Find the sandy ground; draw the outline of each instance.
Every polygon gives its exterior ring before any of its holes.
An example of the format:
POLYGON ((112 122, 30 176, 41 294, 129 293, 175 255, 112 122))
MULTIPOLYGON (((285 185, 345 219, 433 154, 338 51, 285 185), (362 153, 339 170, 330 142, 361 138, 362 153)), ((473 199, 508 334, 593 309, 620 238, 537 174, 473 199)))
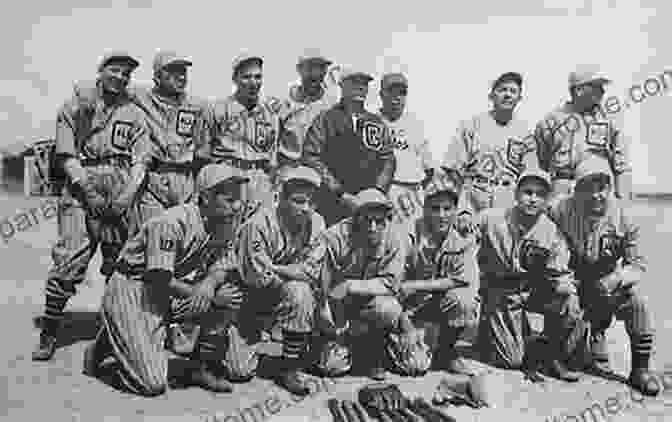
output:
MULTIPOLYGON (((268 380, 260 379, 238 385, 235 393, 215 395, 195 388, 172 391, 160 398, 139 398, 120 392, 101 382, 81 375, 82 351, 95 332, 95 313, 100 301, 103 281, 91 270, 89 280, 69 306, 69 323, 64 332, 64 340, 53 361, 46 363, 33 363, 29 358, 39 334, 32 320, 41 313, 43 280, 50 263, 49 248, 55 237, 55 218, 21 233, 6 242, 0 241, 0 278, 5 288, 0 310, 4 346, 0 348, 0 359, 6 363, 0 386, 0 419, 10 421, 37 421, 47 419, 53 421, 221 421, 231 422, 260 420, 289 421, 330 421, 325 404, 327 397, 354 398, 356 390, 366 382, 363 378, 351 377, 324 382, 315 395, 302 400, 291 397, 268 380)), ((667 390, 657 399, 643 399, 622 384, 587 376, 576 386, 550 380, 543 384, 531 384, 515 372, 491 370, 492 402, 496 407, 477 411, 464 407, 450 407, 445 410, 459 421, 521 420, 552 421, 650 420, 655 421, 672 420, 672 377, 667 390), (595 417, 584 411, 593 405, 595 417), (600 415, 600 407, 606 412, 600 415)), ((641 202, 636 207, 637 216, 643 227, 644 247, 651 261, 650 275, 644 282, 656 316, 659 329, 655 367, 662 372, 668 363, 672 375, 672 312, 669 308, 666 263, 672 231, 672 204, 641 202)), ((623 375, 629 372, 629 351, 623 324, 617 323, 608 333, 613 366, 623 375)), ((443 373, 431 373, 421 379, 395 379, 406 393, 430 398, 443 373)), ((39 203, 40 199, 0 197, 0 217, 8 217, 39 203)))

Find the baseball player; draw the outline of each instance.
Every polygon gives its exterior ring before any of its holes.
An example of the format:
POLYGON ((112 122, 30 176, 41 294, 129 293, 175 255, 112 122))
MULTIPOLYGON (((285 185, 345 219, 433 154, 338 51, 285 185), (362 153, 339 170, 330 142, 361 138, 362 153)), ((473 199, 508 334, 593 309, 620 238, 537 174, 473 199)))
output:
POLYGON ((150 396, 162 395, 168 388, 168 355, 164 348, 166 337, 165 326, 179 314, 185 313, 202 327, 192 358, 193 366, 181 374, 180 383, 199 386, 217 392, 231 392, 233 387, 224 377, 218 375, 222 370, 221 362, 226 348, 225 336, 221 335, 223 329, 230 324, 242 300, 241 290, 231 277, 236 266, 225 265, 225 256, 219 247, 222 243, 210 241, 218 225, 231 223, 242 212, 241 186, 249 180, 237 169, 223 165, 206 165, 199 174, 197 184, 199 203, 186 203, 169 209, 159 216, 149 220, 133 238, 128 241, 120 255, 115 271, 108 280, 102 303, 102 317, 104 325, 96 340, 85 353, 85 373, 95 376, 101 361, 111 354, 121 365, 119 374, 124 386, 136 394, 150 396))
POLYGON ((272 207, 274 203, 273 173, 278 163, 278 140, 282 130, 281 115, 284 109, 282 102, 274 98, 262 98, 260 92, 263 80, 263 57, 243 53, 233 60, 233 81, 235 85, 235 92, 231 96, 215 102, 213 111, 212 138, 207 146, 198 154, 213 162, 223 162, 245 171, 250 180, 244 191, 244 196, 249 214, 260 206, 272 207))
POLYGON ((550 177, 544 172, 533 170, 522 174, 516 186, 516 204, 510 208, 489 209, 479 214, 476 220, 481 238, 479 254, 479 264, 481 275, 482 318, 479 330, 479 347, 485 361, 511 369, 522 369, 527 340, 530 330, 525 310, 544 314, 544 330, 549 342, 547 361, 549 375, 567 381, 578 381, 579 374, 569 370, 565 363, 571 359, 569 341, 576 332, 584 329, 580 321, 582 316, 574 279, 568 268, 570 255, 568 247, 558 227, 544 214, 550 190, 550 177), (530 252, 533 247, 545 252, 535 257, 530 252))
POLYGON ((549 113, 536 127, 535 132, 538 160, 541 167, 551 174, 555 194, 570 194, 576 179, 575 170, 578 164, 589 157, 596 156, 607 161, 611 167, 615 193, 618 198, 630 199, 631 186, 631 163, 628 151, 629 141, 622 129, 601 110, 601 101, 605 93, 605 86, 611 82, 608 78, 602 75, 597 67, 589 65, 582 65, 569 74, 569 83, 570 101, 549 113))
POLYGON ((370 378, 382 381, 386 375, 383 364, 385 339, 387 334, 397 330, 402 308, 397 298, 405 264, 404 245, 392 228, 393 205, 379 189, 371 188, 359 192, 354 198, 356 206, 353 216, 345 219, 323 232, 317 244, 309 253, 303 264, 305 273, 318 283, 321 299, 331 298, 336 326, 346 326, 339 322, 339 315, 346 319, 360 318, 370 322, 370 331, 367 335, 367 347, 359 356, 370 378))
POLYGON ((579 291, 582 303, 592 327, 592 372, 602 376, 612 373, 609 364, 605 331, 609 328, 614 317, 623 321, 630 339, 632 369, 629 378, 631 386, 647 395, 656 395, 660 389, 650 370, 650 357, 652 353, 655 332, 652 316, 646 297, 642 295, 638 286, 646 270, 646 258, 641 254, 639 227, 632 220, 627 208, 617 202, 613 195, 612 170, 608 162, 598 157, 593 157, 579 163, 575 169, 576 184, 573 195, 558 200, 551 208, 550 214, 568 240, 573 256, 573 265, 580 287, 579 291))
POLYGON ((321 175, 323 184, 318 196, 318 212, 323 215, 329 227, 344 218, 351 216, 356 204, 354 200, 356 194, 366 188, 377 188, 387 194, 394 174, 396 163, 388 130, 381 118, 365 110, 364 105, 368 92, 369 84, 373 77, 366 73, 344 68, 340 76, 341 98, 339 103, 321 114, 316 118, 306 134, 302 158, 303 163, 317 170, 321 175))
POLYGON ((526 122, 519 119, 515 114, 515 110, 522 98, 523 78, 518 72, 507 72, 498 77, 493 84, 488 96, 492 103, 492 109, 487 112, 479 114, 466 121, 461 122, 456 135, 452 140, 444 157, 443 166, 460 171, 465 179, 464 197, 461 201, 461 206, 475 213, 487 208, 498 207, 509 207, 513 202, 513 193, 516 180, 524 170, 537 167, 535 151, 535 142, 526 122))
POLYGON ((294 394, 303 395, 310 393, 306 375, 301 371, 307 367, 307 347, 312 333, 315 302, 310 281, 306 282, 292 265, 298 264, 305 256, 325 227, 324 219, 314 211, 314 195, 321 182, 319 175, 311 167, 284 167, 279 175, 281 190, 277 207, 259 211, 242 226, 238 241, 242 275, 246 285, 247 300, 242 309, 240 321, 252 322, 256 314, 272 312, 282 329, 283 353, 284 362, 277 379, 279 384, 294 394))
POLYGON ((134 218, 131 208, 144 176, 142 168, 138 165, 134 149, 149 133, 144 114, 128 97, 126 89, 132 74, 139 62, 125 52, 114 52, 105 56, 99 64, 96 85, 89 90, 83 90, 62 106, 57 116, 55 153, 58 167, 63 169, 67 179, 60 198, 58 225, 59 239, 52 252, 54 263, 49 272, 46 287, 46 304, 39 344, 32 356, 33 360, 50 360, 55 352, 58 331, 66 304, 76 292, 76 286, 83 281, 89 263, 100 244, 103 258, 101 273, 109 275, 112 266, 127 237, 134 218))
POLYGON ((335 105, 339 101, 333 85, 329 83, 330 78, 326 78, 329 68, 333 65, 332 61, 325 57, 320 51, 313 49, 307 49, 299 58, 296 69, 301 79, 300 84, 291 86, 286 106, 287 110, 283 116, 285 129, 282 134, 279 147, 280 160, 295 164, 301 159, 305 134, 317 115, 335 105))
POLYGON ((444 368, 455 373, 472 374, 465 362, 459 357, 455 349, 456 342, 465 329, 476 328, 478 321, 478 306, 477 297, 479 277, 478 268, 475 252, 477 245, 477 237, 473 231, 461 232, 457 225, 457 205, 460 193, 442 171, 438 170, 426 186, 423 216, 415 221, 415 230, 410 234, 411 242, 407 260, 406 280, 401 284, 402 297, 406 298, 402 303, 405 309, 413 309, 415 319, 437 322, 440 326, 440 334, 437 367, 444 368))
POLYGON ((147 114, 152 133, 142 147, 142 163, 147 169, 146 186, 139 200, 140 225, 152 217, 161 214, 165 209, 195 200, 194 187, 194 153, 208 142, 209 131, 208 122, 208 110, 205 103, 186 94, 188 68, 193 65, 189 59, 172 51, 161 51, 156 54, 153 64, 154 80, 155 86, 151 89, 136 88, 131 91, 139 105, 147 114))
POLYGON ((432 173, 435 167, 433 163, 428 140, 425 136, 422 122, 413 114, 405 110, 408 90, 408 81, 405 75, 401 73, 388 73, 381 78, 380 95, 382 106, 378 114, 390 130, 397 165, 393 180, 389 190, 389 196, 395 207, 395 222, 405 231, 411 234, 416 220, 421 217, 423 206, 423 194, 422 185, 432 173))

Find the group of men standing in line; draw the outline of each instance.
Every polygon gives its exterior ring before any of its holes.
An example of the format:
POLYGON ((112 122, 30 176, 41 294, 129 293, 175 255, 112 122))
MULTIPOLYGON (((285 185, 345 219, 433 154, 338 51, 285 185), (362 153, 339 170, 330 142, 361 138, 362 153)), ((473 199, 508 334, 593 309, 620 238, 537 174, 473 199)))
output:
POLYGON ((54 168, 62 172, 57 242, 47 282, 44 322, 34 360, 49 360, 53 356, 65 306, 83 280, 89 262, 100 244, 106 281, 100 333, 85 353, 84 372, 96 375, 104 359, 112 355, 120 365, 119 378, 129 390, 145 395, 163 394, 169 385, 166 350, 174 323, 190 322, 198 327, 190 368, 178 381, 218 391, 232 391, 231 381, 249 379, 255 372, 258 357, 240 344, 237 333, 255 332, 255 315, 267 313, 282 330, 283 358, 277 369, 277 382, 295 394, 308 394, 311 345, 315 332, 343 333, 338 322, 358 318, 369 322, 368 349, 354 355, 374 380, 385 377, 385 346, 389 336, 411 333, 416 318, 435 321, 441 328, 434 366, 456 373, 470 373, 469 365, 457 355, 455 344, 464 330, 479 325, 479 347, 485 361, 509 368, 523 368, 526 352, 525 309, 542 313, 549 354, 545 367, 549 375, 576 382, 579 369, 610 375, 605 333, 615 316, 625 321, 632 348, 631 385, 650 396, 659 393, 649 368, 654 335, 650 311, 637 286, 646 268, 640 251, 638 227, 627 216, 630 169, 623 132, 598 108, 609 79, 586 67, 569 75, 570 101, 553 111, 532 131, 513 113, 522 97, 523 79, 517 72, 504 73, 490 87, 492 109, 462 123, 442 163, 433 162, 420 121, 405 110, 409 86, 406 75, 394 72, 381 77, 379 113, 364 109, 372 75, 341 66, 338 73, 340 99, 324 86, 332 61, 316 51, 306 53, 296 64, 302 80, 283 100, 261 96, 264 58, 244 53, 233 61, 234 94, 210 105, 185 93, 190 59, 165 50, 154 59, 154 88, 128 86, 139 61, 125 53, 107 54, 100 63, 95 85, 78 84, 73 96, 58 112, 54 168))

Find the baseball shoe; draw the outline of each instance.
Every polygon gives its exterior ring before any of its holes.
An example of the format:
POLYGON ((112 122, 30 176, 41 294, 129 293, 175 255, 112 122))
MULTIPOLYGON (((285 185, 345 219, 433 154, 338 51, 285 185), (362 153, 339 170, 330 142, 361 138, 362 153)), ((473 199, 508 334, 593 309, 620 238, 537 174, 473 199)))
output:
POLYGON ((660 392, 660 386, 658 381, 653 373, 647 369, 633 369, 628 379, 628 383, 631 387, 648 396, 657 396, 660 392))
POLYGON ((288 370, 282 372, 277 378, 277 383, 291 393, 298 396, 304 396, 311 393, 309 380, 307 375, 298 370, 288 370))
POLYGON ((547 374, 552 377, 558 379, 568 382, 578 382, 580 379, 580 374, 576 372, 569 370, 563 363, 556 359, 549 361, 547 368, 547 374))
POLYGON ((43 331, 40 334, 40 339, 37 348, 33 351, 32 356, 32 361, 46 361, 51 360, 55 352, 57 344, 57 340, 56 336, 47 332, 43 331))
POLYGON ((187 386, 197 386, 213 392, 224 393, 229 393, 233 391, 233 385, 222 376, 217 375, 209 368, 205 365, 201 365, 200 368, 190 371, 187 381, 187 386))

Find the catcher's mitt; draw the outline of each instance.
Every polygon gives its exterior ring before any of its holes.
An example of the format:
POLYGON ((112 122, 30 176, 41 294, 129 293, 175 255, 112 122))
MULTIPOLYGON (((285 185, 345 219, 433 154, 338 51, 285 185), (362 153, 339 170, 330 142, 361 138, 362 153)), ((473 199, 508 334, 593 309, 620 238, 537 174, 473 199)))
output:
POLYGON ((352 358, 350 349, 345 345, 337 341, 334 340, 328 341, 322 346, 315 366, 318 372, 323 376, 332 377, 343 375, 349 372, 352 366, 352 358))
POLYGON ((387 353, 396 371, 402 375, 409 376, 422 376, 428 371, 431 365, 433 356, 430 347, 425 343, 423 333, 419 330, 415 329, 406 333, 400 334, 390 333, 386 347, 387 353))
POLYGON ((384 383, 374 383, 362 387, 358 392, 358 400, 361 405, 373 414, 381 412, 397 411, 407 407, 408 401, 396 384, 384 383))
POLYGON ((244 382, 249 380, 255 376, 259 361, 259 357, 255 348, 247 344, 240 334, 238 328, 234 325, 230 325, 227 330, 228 346, 223 359, 222 364, 226 372, 227 379, 236 382, 244 382))
POLYGON ((528 239, 523 239, 520 246, 519 255, 520 264, 521 268, 529 272, 534 272, 538 273, 544 271, 550 258, 551 258, 552 254, 551 250, 545 247, 540 245, 537 241, 528 239))

